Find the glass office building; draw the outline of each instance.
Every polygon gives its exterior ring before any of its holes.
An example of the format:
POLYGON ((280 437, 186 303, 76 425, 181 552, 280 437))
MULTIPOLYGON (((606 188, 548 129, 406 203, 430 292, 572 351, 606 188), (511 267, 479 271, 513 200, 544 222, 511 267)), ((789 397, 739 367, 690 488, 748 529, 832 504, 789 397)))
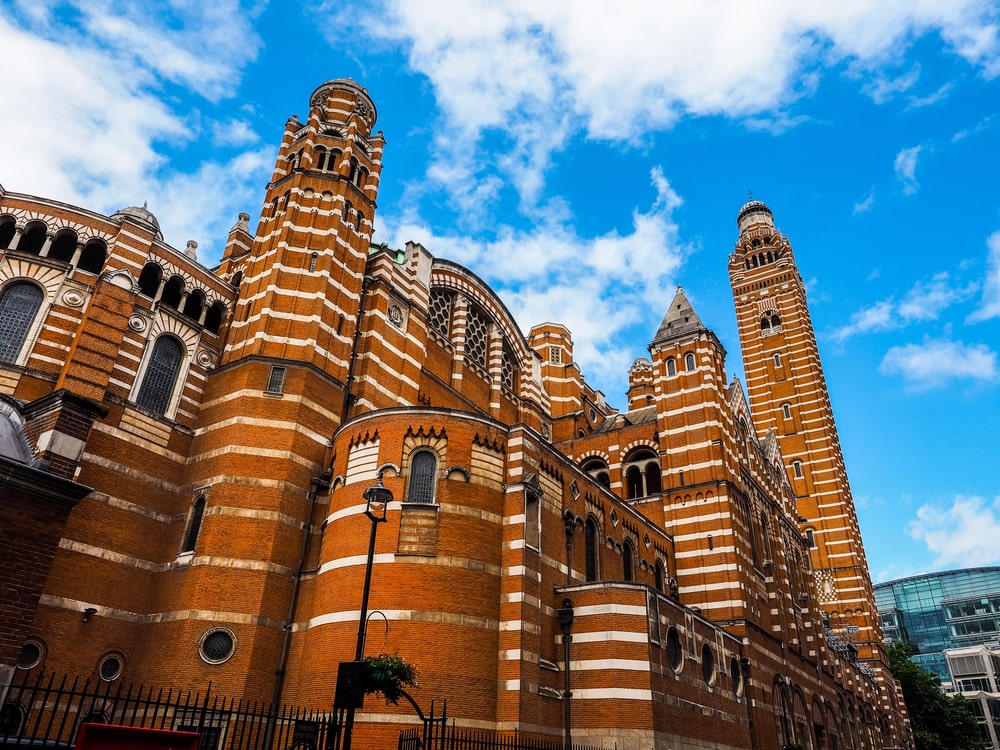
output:
POLYGON ((875 597, 887 645, 904 640, 919 651, 913 660, 924 669, 938 674, 945 683, 951 682, 944 649, 983 645, 995 648, 1000 647, 1000 567, 981 567, 914 576, 874 585, 875 597))

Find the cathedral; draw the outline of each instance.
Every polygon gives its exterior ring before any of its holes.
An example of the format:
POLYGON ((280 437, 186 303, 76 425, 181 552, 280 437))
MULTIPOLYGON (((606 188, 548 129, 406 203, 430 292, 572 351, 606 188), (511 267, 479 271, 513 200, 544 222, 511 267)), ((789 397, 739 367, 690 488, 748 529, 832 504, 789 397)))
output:
MULTIPOLYGON (((339 665, 361 655, 398 654, 418 668, 415 702, 447 701, 449 719, 467 728, 558 738, 619 750, 781 750, 864 750, 911 747, 905 708, 888 667, 864 552, 802 281, 791 246, 764 202, 751 201, 738 210, 734 249, 727 256, 747 383, 726 379, 725 350, 680 289, 664 298, 663 321, 630 369, 626 409, 615 409, 580 374, 569 329, 552 322, 525 329, 476 273, 413 242, 397 249, 370 242, 385 146, 373 99, 355 81, 338 78, 313 91, 306 119, 288 119, 256 231, 239 215, 217 268, 202 267, 193 241, 181 250, 166 244, 148 207, 127 207, 109 216, 47 198, 0 190, 0 584, 0 699, 23 673, 76 674, 96 681, 200 688, 254 700, 329 709, 335 698, 339 665)), ((393 746, 401 729, 419 722, 412 708, 368 698, 356 714, 359 747, 393 746)))

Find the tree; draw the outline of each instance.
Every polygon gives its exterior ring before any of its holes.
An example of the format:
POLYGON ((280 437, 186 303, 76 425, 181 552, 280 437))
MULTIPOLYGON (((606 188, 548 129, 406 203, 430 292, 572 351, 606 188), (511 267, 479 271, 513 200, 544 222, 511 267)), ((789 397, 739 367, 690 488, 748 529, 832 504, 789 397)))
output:
POLYGON ((900 683, 910 719, 916 750, 984 750, 984 740, 968 701, 961 695, 946 695, 940 690, 941 677, 931 672, 924 671, 910 659, 915 650, 907 644, 898 641, 889 648, 889 662, 892 673, 900 683))

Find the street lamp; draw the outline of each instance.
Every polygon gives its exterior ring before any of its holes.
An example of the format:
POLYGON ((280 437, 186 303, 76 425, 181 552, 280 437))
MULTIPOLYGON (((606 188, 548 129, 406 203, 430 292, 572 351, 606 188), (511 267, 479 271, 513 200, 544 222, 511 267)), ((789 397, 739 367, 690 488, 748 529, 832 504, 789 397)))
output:
POLYGON ((562 608, 557 609, 558 620, 563 632, 562 640, 564 653, 564 690, 563 694, 564 706, 564 750, 572 750, 571 725, 571 703, 570 662, 570 645, 572 641, 571 630, 574 618, 574 610, 572 600, 565 597, 562 608))
MULTIPOLYGON (((393 499, 393 493, 383 485, 380 474, 377 483, 366 490, 363 496, 366 502, 365 515, 371 520, 371 527, 367 557, 355 656, 355 664, 360 664, 363 658, 367 624, 367 614, 376 537, 378 524, 386 521, 387 507, 393 499)), ((356 707, 352 701, 346 717, 343 750, 351 750, 352 738, 356 707)))

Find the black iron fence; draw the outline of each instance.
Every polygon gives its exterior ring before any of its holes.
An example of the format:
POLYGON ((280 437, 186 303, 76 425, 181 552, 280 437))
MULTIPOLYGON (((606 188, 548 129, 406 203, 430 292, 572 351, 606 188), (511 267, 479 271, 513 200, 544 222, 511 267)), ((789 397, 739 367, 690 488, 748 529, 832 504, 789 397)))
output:
MULTIPOLYGON (((40 674, 32 678, 27 674, 10 686, 0 710, 0 749, 11 746, 44 750, 72 750, 80 725, 87 722, 133 727, 197 732, 201 736, 198 750, 339 750, 346 711, 339 708, 329 712, 274 706, 260 702, 240 701, 212 694, 211 688, 200 692, 137 686, 40 674)), ((433 702, 428 717, 414 704, 423 727, 401 730, 397 750, 563 750, 561 738, 535 738, 517 733, 495 733, 471 730, 448 724, 445 708, 436 716, 433 702)), ((574 743, 573 750, 604 750, 574 743)))
POLYGON ((239 701, 212 694, 211 687, 203 693, 191 691, 159 689, 75 678, 39 675, 11 685, 0 711, 0 746, 24 746, 68 749, 73 745, 80 725, 89 722, 155 729, 191 731, 201 734, 199 750, 339 750, 343 711, 325 712, 273 706, 261 702, 239 701))
MULTIPOLYGON (((427 726, 423 729, 406 729, 401 732, 397 750, 564 750, 564 741, 560 738, 541 738, 526 736, 517 732, 501 733, 472 730, 446 725, 427 726)), ((604 750, 604 748, 573 743, 573 750, 604 750)))

